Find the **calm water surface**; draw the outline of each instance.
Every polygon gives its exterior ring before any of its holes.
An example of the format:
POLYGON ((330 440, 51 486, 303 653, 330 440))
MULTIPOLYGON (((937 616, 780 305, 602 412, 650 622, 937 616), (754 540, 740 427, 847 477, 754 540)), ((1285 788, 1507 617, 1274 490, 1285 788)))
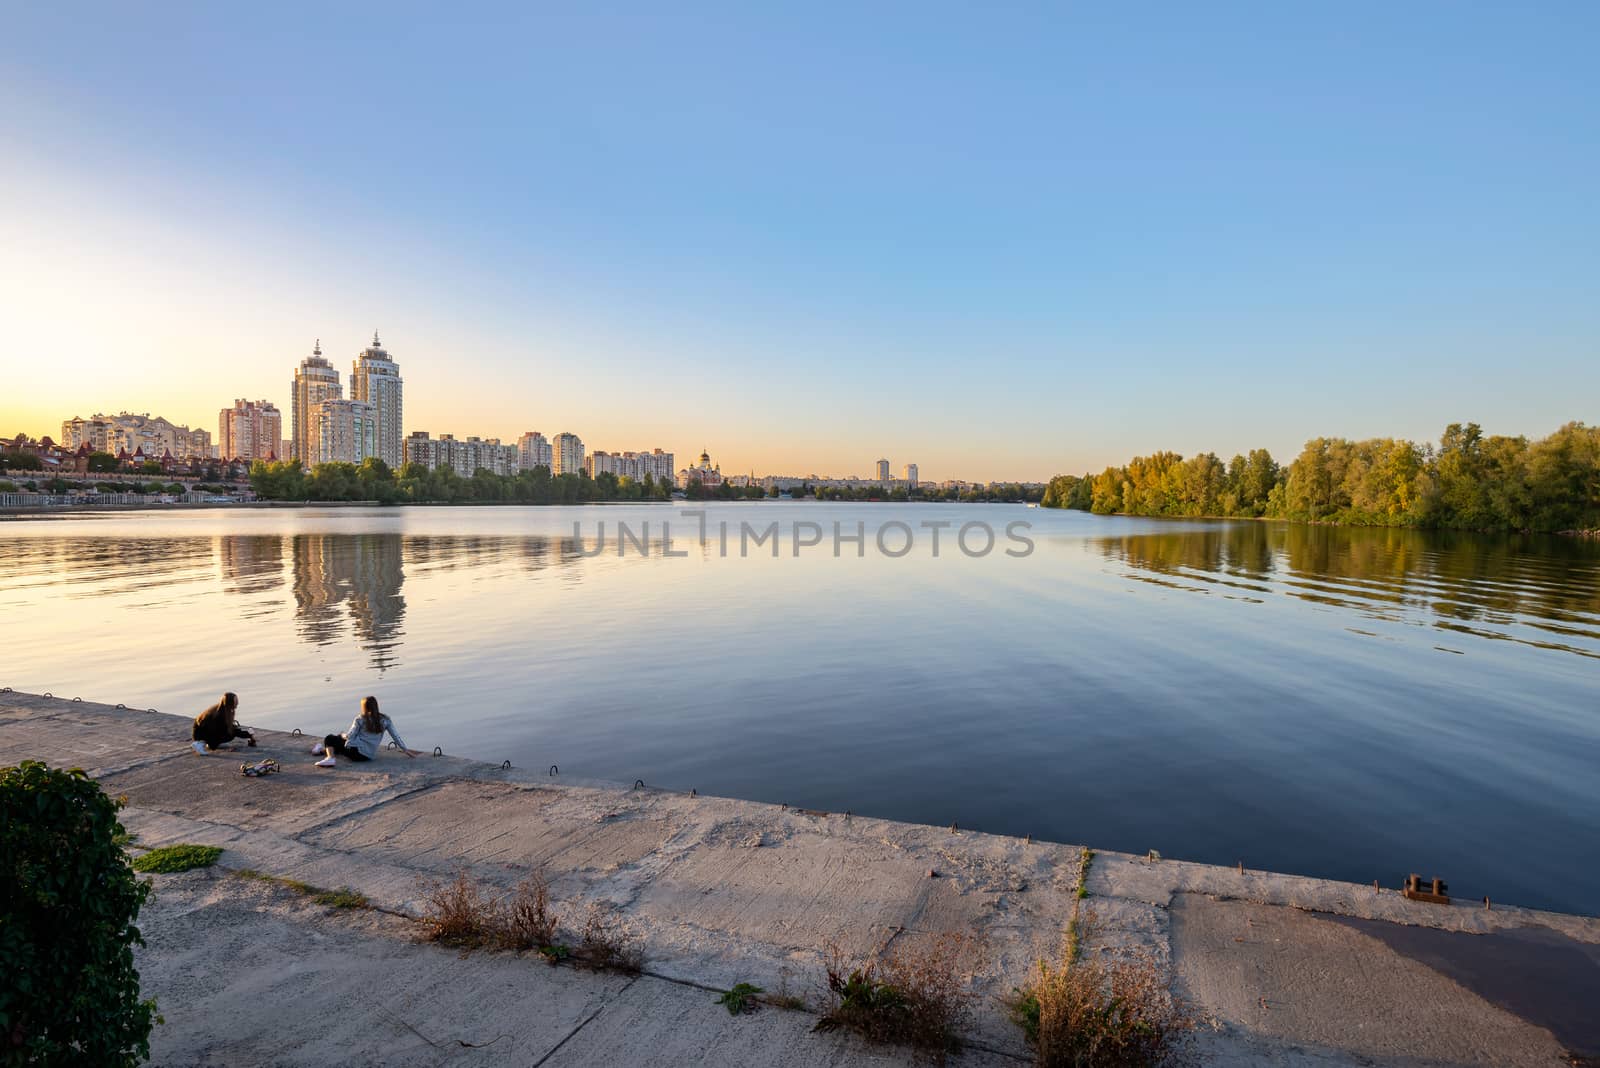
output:
POLYGON ((1410 870, 1448 879, 1455 893, 1599 914, 1600 902, 1600 545, 1568 540, 1116 518, 1002 506, 768 504, 710 505, 713 540, 701 548, 677 507, 284 510, 82 517, 0 523, 1 685, 194 714, 227 688, 241 693, 243 723, 317 733, 346 727, 362 694, 377 693, 412 745, 598 777, 1095 845, 1394 885, 1410 870), (881 523, 1030 521, 1033 554, 967 559, 946 540, 935 558, 925 533, 903 559, 881 556, 871 538, 881 523), (672 524, 687 557, 583 555, 572 524, 593 544, 599 520, 672 524), (832 556, 831 540, 792 556, 794 521, 867 526, 867 556, 832 556), (782 522, 782 556, 738 556, 737 523, 765 524, 782 522), (724 558, 714 529, 725 519, 735 531, 724 558))

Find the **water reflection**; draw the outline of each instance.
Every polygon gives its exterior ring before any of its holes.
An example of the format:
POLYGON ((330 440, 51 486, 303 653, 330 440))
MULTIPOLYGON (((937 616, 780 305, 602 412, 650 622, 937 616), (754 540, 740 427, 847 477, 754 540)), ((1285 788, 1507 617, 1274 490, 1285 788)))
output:
MULTIPOLYGON (((1600 655, 1600 542, 1242 523, 1173 522, 1031 512, 1041 551, 1026 559, 855 555, 751 553, 673 532, 682 559, 592 552, 599 521, 658 522, 664 511, 608 509, 306 509, 0 525, 0 618, 8 625, 4 685, 170 709, 199 709, 225 687, 250 696, 253 723, 282 730, 339 721, 359 694, 378 693, 423 744, 470 756, 747 797, 1073 841, 1365 881, 1424 868, 1499 899, 1600 911, 1600 728, 1594 716, 1594 656, 1600 655), (580 518, 591 542, 582 548, 569 535, 580 518)), ((1023 512, 998 506, 728 504, 712 518, 750 524, 983 518, 999 529, 1023 512)))
POLYGON ((284 567, 283 552, 283 537, 276 535, 253 536, 219 536, 214 541, 218 565, 224 580, 223 589, 227 594, 253 595, 271 592, 282 584, 284 567))
POLYGON ((403 548, 400 534, 379 533, 356 535, 320 534, 295 535, 291 545, 294 596, 299 634, 304 641, 317 645, 332 645, 343 636, 345 618, 349 620, 357 643, 370 654, 372 666, 382 671, 396 662, 406 607, 400 590, 404 582, 403 548))
POLYGON ((1595 546, 1573 539, 1251 523, 1223 523, 1099 538, 1094 543, 1104 558, 1130 566, 1129 578, 1184 591, 1256 600, 1261 596, 1286 596, 1357 613, 1368 619, 1398 623, 1419 622, 1443 630, 1600 658, 1600 556, 1595 546))

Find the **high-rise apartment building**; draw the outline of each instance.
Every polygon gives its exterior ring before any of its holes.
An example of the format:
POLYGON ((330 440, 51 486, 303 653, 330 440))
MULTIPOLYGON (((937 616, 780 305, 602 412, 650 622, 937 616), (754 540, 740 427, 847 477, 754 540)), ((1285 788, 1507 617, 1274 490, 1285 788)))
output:
POLYGON ((371 405, 376 446, 374 453, 393 469, 398 469, 404 461, 402 423, 403 413, 402 396, 403 382, 397 365, 380 345, 379 336, 375 330, 371 346, 363 350, 354 361, 350 381, 350 398, 371 405))
POLYGON ((919 474, 917 464, 913 463, 907 463, 904 468, 903 478, 909 489, 917 489, 919 474))
POLYGON ((325 398, 314 405, 310 414, 310 436, 306 445, 307 456, 302 458, 309 469, 320 463, 342 462, 359 464, 368 457, 376 455, 376 419, 372 405, 359 401, 334 398, 325 398))
POLYGON ((564 432, 557 435, 552 441, 553 464, 552 471, 553 475, 570 474, 581 474, 584 470, 585 449, 582 440, 575 434, 564 432))
POLYGON ((553 471, 554 462, 552 445, 539 431, 527 431, 518 440, 518 467, 523 470, 531 470, 536 467, 543 466, 553 471))
POLYGON ((314 407, 324 400, 342 398, 342 389, 338 373, 329 361, 322 357, 319 340, 314 348, 313 354, 302 361, 295 374, 291 389, 291 422, 292 458, 299 459, 308 469, 318 461, 312 443, 317 421, 314 407))
POLYGON ((877 480, 885 484, 891 480, 891 466, 889 460, 885 459, 879 459, 876 464, 877 470, 877 480))
POLYGON ((217 442, 220 455, 223 459, 266 460, 278 458, 281 439, 282 421, 280 411, 267 400, 253 401, 237 399, 232 407, 222 409, 219 415, 219 430, 217 442))

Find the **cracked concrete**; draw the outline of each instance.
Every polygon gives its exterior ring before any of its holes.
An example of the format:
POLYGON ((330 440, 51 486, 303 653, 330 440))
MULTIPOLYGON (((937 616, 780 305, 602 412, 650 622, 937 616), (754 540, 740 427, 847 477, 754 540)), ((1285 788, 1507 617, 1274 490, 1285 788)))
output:
MULTIPOLYGON (((85 768, 129 801, 123 821, 145 847, 183 841, 224 846, 220 870, 250 868, 323 886, 349 886, 400 917, 419 915, 426 886, 461 870, 504 887, 541 868, 572 924, 590 902, 609 902, 645 949, 648 974, 632 984, 495 953, 461 957, 409 941, 407 920, 379 914, 334 915, 296 901, 257 900, 273 891, 237 878, 163 877, 146 923, 153 936, 140 964, 169 1021, 158 1033, 159 1063, 607 1064, 616 1062, 762 1064, 903 1063, 903 1056, 809 1033, 810 1017, 773 1010, 733 1020, 705 992, 745 981, 818 999, 822 959, 830 944, 860 954, 958 932, 974 940, 958 964, 978 1000, 970 1063, 1019 1063, 1027 1054, 1002 1000, 1058 947, 1075 905, 1080 847, 569 779, 442 756, 409 759, 387 750, 373 764, 312 768, 306 738, 262 731, 258 748, 201 758, 190 751, 184 718, 0 692, 0 764, 29 759, 85 768), (345 1013, 363 989, 395 992, 377 1001, 405 1024, 367 1013, 350 1036, 329 1030, 328 1012, 345 1013), (284 772, 260 780, 239 775, 241 760, 276 757, 284 772), (257 918, 234 920, 243 901, 257 918)), ((1582 1051, 1588 1032, 1545 1020, 1392 941, 1323 919, 1324 915, 1435 929, 1474 949, 1473 935, 1535 927, 1550 933, 1519 947, 1535 968, 1547 964, 1578 990, 1600 990, 1600 921, 1502 906, 1420 904, 1369 886, 1100 853, 1088 873, 1088 953, 1148 953, 1211 1022, 1196 1050, 1216 1064, 1560 1064, 1564 1048, 1582 1051), (1239 931, 1276 931, 1268 948, 1239 931)))

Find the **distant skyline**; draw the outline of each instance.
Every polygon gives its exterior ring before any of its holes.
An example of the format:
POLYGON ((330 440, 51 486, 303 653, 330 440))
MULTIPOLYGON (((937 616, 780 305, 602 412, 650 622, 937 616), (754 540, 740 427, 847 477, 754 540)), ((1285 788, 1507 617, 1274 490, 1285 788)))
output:
POLYGON ((0 432, 59 435, 61 419, 128 407, 210 430, 235 398, 270 400, 288 417, 292 372, 317 339, 343 377, 376 328, 406 377, 405 429, 513 439, 525 430, 578 433, 589 448, 709 451, 728 473, 871 475, 875 459, 918 463, 922 479, 1046 479, 1161 449, 1229 455, 1262 446, 1288 461, 1311 436, 1436 438, 1449 421, 1478 421, 1488 432, 1542 436, 1568 420, 1600 421, 1600 144, 1599 5, 1555 0, 1544 4, 1026 6, 997 10, 930 4, 465 9, 427 13, 380 6, 24 5, 9 11, 0 52, 0 432))

